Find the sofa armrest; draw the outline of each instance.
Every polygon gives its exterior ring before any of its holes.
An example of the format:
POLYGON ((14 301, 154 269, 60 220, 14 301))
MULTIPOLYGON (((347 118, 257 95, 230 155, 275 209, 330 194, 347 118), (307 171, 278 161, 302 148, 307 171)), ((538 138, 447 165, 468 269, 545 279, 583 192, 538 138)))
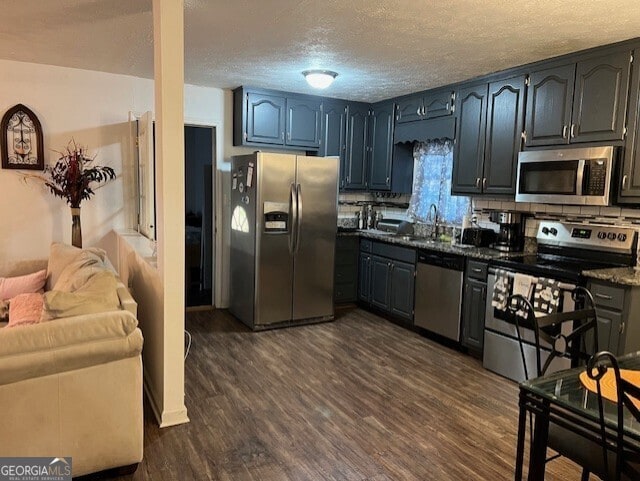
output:
POLYGON ((82 368, 140 355, 143 343, 142 333, 137 327, 137 320, 130 312, 121 310, 59 319, 38 324, 16 328, 0 329, 0 385, 82 368))

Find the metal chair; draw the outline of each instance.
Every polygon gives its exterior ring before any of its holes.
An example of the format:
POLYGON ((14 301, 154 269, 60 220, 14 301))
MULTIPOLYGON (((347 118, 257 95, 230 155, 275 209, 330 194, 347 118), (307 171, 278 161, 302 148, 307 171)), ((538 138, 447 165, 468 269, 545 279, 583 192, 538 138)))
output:
POLYGON ((616 358, 611 352, 603 351, 594 355, 587 364, 587 373, 590 378, 596 381, 598 400, 602 454, 602 470, 595 473, 607 481, 628 481, 640 479, 640 456, 637 452, 630 452, 625 444, 624 433, 624 409, 628 409, 640 423, 640 411, 634 403, 632 397, 640 401, 640 388, 621 377, 619 366, 616 358), (603 377, 609 369, 612 369, 615 377, 617 398, 616 409, 617 427, 611 435, 612 429, 605 424, 604 409, 605 403, 612 403, 603 398, 601 382, 603 377))
MULTIPOLYGON (((569 359, 572 365, 588 361, 593 353, 598 352, 598 324, 594 301, 590 292, 582 287, 576 287, 571 293, 572 298, 578 309, 573 311, 557 313, 536 317, 534 307, 528 299, 521 295, 510 296, 507 300, 507 308, 512 314, 516 330, 526 380, 545 375, 554 359, 559 358, 569 359), (535 372, 530 376, 525 350, 525 343, 521 331, 523 327, 531 329, 534 334, 535 360, 535 372), (543 349, 540 341, 545 341, 550 345, 551 351, 543 364, 542 359, 543 349), (569 325, 569 329, 563 329, 563 325, 569 325), (517 312, 524 312, 523 318, 517 312)), ((561 456, 565 457, 583 467, 581 481, 587 481, 591 472, 590 461, 594 447, 592 443, 586 446, 584 437, 552 422, 549 427, 547 447, 559 454, 547 458, 545 462, 551 461, 561 456)), ((530 430, 534 429, 530 413, 530 430)), ((530 440, 534 434, 530 431, 530 440)))

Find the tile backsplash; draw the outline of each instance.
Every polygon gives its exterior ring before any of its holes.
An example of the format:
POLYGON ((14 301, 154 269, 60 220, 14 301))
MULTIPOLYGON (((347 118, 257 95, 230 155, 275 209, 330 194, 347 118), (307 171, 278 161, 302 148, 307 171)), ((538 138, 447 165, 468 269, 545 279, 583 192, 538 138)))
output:
POLYGON ((528 238, 536 236, 539 220, 552 220, 633 227, 640 232, 640 209, 613 207, 558 205, 531 203, 517 203, 513 201, 503 201, 496 199, 491 199, 475 197, 473 201, 473 212, 477 217, 479 226, 497 229, 497 225, 489 222, 489 213, 496 211, 511 211, 527 214, 526 229, 525 234, 528 238))

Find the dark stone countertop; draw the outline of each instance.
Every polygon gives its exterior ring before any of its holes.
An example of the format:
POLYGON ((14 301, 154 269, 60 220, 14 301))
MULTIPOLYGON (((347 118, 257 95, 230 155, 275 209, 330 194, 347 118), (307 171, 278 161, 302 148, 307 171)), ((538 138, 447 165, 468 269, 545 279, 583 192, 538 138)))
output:
POLYGON ((583 275, 589 278, 606 281, 616 284, 636 287, 640 286, 640 269, 636 269, 632 267, 621 267, 619 268, 614 268, 590 270, 581 272, 583 275))
POLYGON ((357 236, 385 242, 392 244, 421 249, 428 249, 447 253, 451 253, 482 260, 490 260, 502 258, 517 257, 525 254, 522 252, 514 252, 510 253, 502 252, 490 248, 456 244, 452 244, 448 242, 437 241, 425 238, 410 236, 395 235, 387 232, 372 229, 370 230, 342 231, 338 231, 338 236, 357 236))

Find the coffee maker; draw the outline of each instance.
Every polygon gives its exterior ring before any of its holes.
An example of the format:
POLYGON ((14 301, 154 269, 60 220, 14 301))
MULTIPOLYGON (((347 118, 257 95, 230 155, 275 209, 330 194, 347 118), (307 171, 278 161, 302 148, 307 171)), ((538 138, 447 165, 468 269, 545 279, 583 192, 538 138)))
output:
POLYGON ((524 228, 525 224, 521 213, 505 212, 494 212, 490 214, 490 220, 495 223, 499 224, 499 231, 495 242, 493 248, 500 251, 509 252, 522 251, 524 244, 524 228))

